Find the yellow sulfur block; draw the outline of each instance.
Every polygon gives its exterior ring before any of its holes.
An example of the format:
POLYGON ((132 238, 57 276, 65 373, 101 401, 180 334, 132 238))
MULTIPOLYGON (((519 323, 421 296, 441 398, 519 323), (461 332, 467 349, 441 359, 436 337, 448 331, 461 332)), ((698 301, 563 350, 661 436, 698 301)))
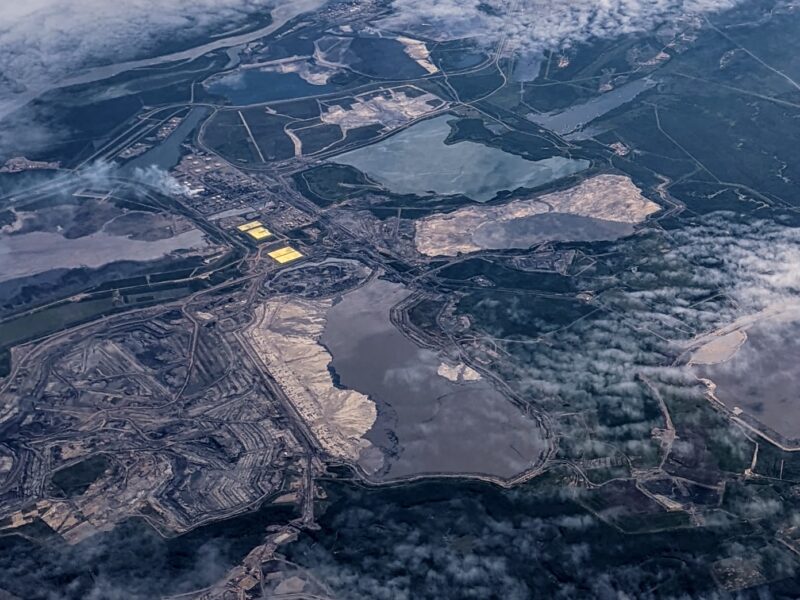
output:
POLYGON ((263 226, 260 221, 251 221, 253 222, 246 223, 237 227, 238 230, 242 232, 246 232, 253 229, 258 228, 263 226))
POLYGON ((271 231, 268 230, 262 226, 257 227, 249 230, 246 233, 256 240, 260 241, 261 240, 271 237, 273 235, 271 231))
POLYGON ((274 250, 268 253, 269 256, 278 263, 283 264, 296 260, 303 257, 303 254, 289 246, 288 246, 274 250))

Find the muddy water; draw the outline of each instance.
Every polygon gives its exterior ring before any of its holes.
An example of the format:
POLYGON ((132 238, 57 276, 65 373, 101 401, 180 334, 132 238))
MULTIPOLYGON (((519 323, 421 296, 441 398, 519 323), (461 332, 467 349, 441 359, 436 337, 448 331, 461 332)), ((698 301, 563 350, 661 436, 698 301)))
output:
POLYGON ((121 169, 121 175, 126 176, 133 176, 136 169, 147 169, 154 166, 166 171, 170 170, 178 164, 184 152, 181 146, 193 133, 202 120, 210 114, 210 110, 204 107, 196 107, 190 111, 181 123, 165 140, 143 154, 127 162, 121 169))
POLYGON ((584 127, 588 124, 636 98, 640 94, 656 85, 655 81, 646 78, 635 80, 606 93, 582 103, 574 105, 562 111, 544 114, 532 114, 528 116, 529 119, 545 128, 562 135, 568 134, 584 127))
POLYGON ((632 224, 562 213, 547 213, 519 218, 511 221, 489 221, 478 227, 473 234, 472 240, 476 245, 486 249, 526 248, 545 241, 593 241, 614 240, 630 235, 635 231, 632 224))
POLYGON ((522 187, 535 188, 582 171, 589 167, 589 161, 555 156, 543 160, 531 161, 502 150, 471 141, 464 141, 449 145, 445 143, 451 131, 449 122, 455 119, 448 114, 418 123, 403 131, 378 143, 351 151, 333 158, 332 162, 354 167, 395 193, 425 196, 431 193, 446 195, 462 194, 478 202, 487 202, 504 190, 512 191, 522 187))
POLYGON ((800 321, 789 323, 778 321, 759 323, 747 331, 747 339, 729 360, 713 365, 698 365, 692 368, 698 376, 712 380, 716 385, 715 396, 730 409, 739 408, 788 440, 800 440, 800 400, 797 393, 800 382, 800 321))
POLYGON ((27 277, 57 269, 98 268, 116 261, 133 261, 142 262, 159 259, 176 250, 195 250, 205 248, 208 244, 202 231, 193 229, 172 237, 152 241, 138 240, 127 237, 100 232, 79 238, 67 239, 58 233, 41 231, 11 236, 0 237, 0 282, 8 281, 16 278, 27 277))
POLYGON ((434 352, 417 346, 392 325, 389 316, 391 307, 408 295, 408 291, 400 285, 376 280, 366 286, 348 294, 330 310, 322 341, 334 357, 331 366, 335 371, 340 385, 368 394, 378 405, 378 419, 366 437, 384 452, 384 469, 375 476, 385 480, 421 474, 443 473, 481 474, 509 478, 532 467, 547 446, 536 422, 522 414, 520 410, 486 381, 468 382, 452 382, 438 375, 437 369, 441 361, 434 352))
POLYGON ((265 37, 275 32, 292 19, 308 11, 315 11, 324 4, 324 0, 295 0, 277 5, 271 12, 272 23, 260 29, 236 35, 226 36, 186 50, 143 59, 127 61, 88 69, 58 81, 38 84, 19 94, 4 97, 0 97, 0 120, 43 94, 55 89, 86 84, 104 80, 134 69, 142 69, 179 61, 190 61, 214 51, 242 45, 265 37))

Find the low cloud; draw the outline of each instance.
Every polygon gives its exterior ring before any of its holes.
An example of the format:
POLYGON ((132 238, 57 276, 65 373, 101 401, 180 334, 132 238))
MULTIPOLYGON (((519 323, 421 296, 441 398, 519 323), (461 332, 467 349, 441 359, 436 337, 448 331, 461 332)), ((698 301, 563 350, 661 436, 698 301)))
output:
POLYGON ((62 543, 54 543, 44 547, 15 536, 7 540, 0 555, 0 598, 5 598, 2 592, 14 593, 20 598, 39 598, 51 600, 149 600, 171 594, 186 593, 209 586, 222 578, 227 570, 241 558, 241 550, 236 548, 235 541, 223 536, 212 537, 203 544, 190 536, 181 542, 167 541, 143 522, 131 520, 120 525, 111 532, 103 532, 73 546, 62 543))
MULTIPOLYGON (((612 256, 623 262, 613 268, 619 274, 610 287, 605 264, 587 271, 577 282, 577 289, 595 290, 598 311, 568 326, 538 317, 535 309, 499 294, 486 304, 477 323, 503 347, 513 358, 500 365, 504 376, 516 386, 519 393, 553 414, 564 413, 555 426, 562 435, 561 448, 569 454, 586 458, 609 456, 617 451, 632 457, 650 457, 657 448, 649 432, 664 425, 655 392, 667 401, 703 401, 706 388, 697 380, 695 370, 676 361, 698 337, 760 312, 800 315, 800 230, 768 220, 744 223, 734 214, 719 213, 670 232, 654 231, 619 242, 612 256), (515 331, 526 331, 532 327, 541 332, 539 345, 515 343, 515 331)), ((748 448, 741 433, 720 420, 713 428, 705 428, 705 442, 738 460, 746 458, 748 448)), ((702 449, 677 445, 672 451, 695 456, 702 449)))
POLYGON ((185 50, 195 46, 204 48, 222 38, 234 36, 259 18, 271 14, 273 24, 279 24, 302 13, 323 6, 326 0, 131 0, 115 3, 110 0, 33 0, 24 3, 0 2, 0 157, 26 155, 70 137, 73 133, 54 126, 47 106, 20 110, 45 92, 61 85, 99 80, 114 75, 114 70, 91 72, 92 68, 147 59, 185 50))
POLYGON ((132 59, 147 54, 166 41, 177 42, 206 34, 229 30, 246 23, 248 18, 268 12, 273 0, 170 0, 163 2, 152 0, 129 0, 123 3, 106 0, 32 0, 25 3, 4 2, 0 7, 0 71, 6 87, 13 91, 70 74, 88 66, 132 59))
MULTIPOLYGON (((320 8, 326 0, 132 0, 120 3, 108 0, 30 0, 24 3, 6 2, 0 4, 0 97, 53 82, 91 66, 130 60, 151 54, 166 42, 174 43, 233 31, 277 7, 293 14, 320 8)), ((649 30, 663 23, 731 8, 742 0, 608 0, 604 2, 587 0, 393 0, 394 13, 381 21, 382 26, 400 30, 417 30, 441 39, 474 38, 487 46, 503 41, 508 52, 533 53, 570 46, 593 39, 610 38, 625 34, 649 30)))
POLYGON ((396 14, 384 20, 382 25, 395 29, 412 29, 440 39, 473 38, 483 45, 492 45, 504 40, 507 51, 536 54, 546 50, 558 50, 596 39, 606 39, 653 29, 666 22, 685 19, 698 15, 726 10, 738 4, 738 0, 608 0, 601 2, 588 0, 394 0, 393 4, 396 14))
MULTIPOLYGON (((407 600, 419 598, 501 598, 506 599, 549 598, 560 599, 589 598, 606 600, 671 598, 685 600, 689 595, 675 595, 657 585, 677 575, 708 577, 701 564, 711 562, 727 550, 711 544, 683 554, 686 560, 677 567, 670 562, 641 560, 643 547, 656 554, 661 550, 660 533, 626 537, 570 504, 561 505, 556 497, 536 494, 532 489, 523 487, 507 492, 476 493, 466 488, 446 499, 426 500, 425 492, 414 503, 402 494, 373 497, 356 490, 335 502, 322 518, 322 533, 304 537, 286 549, 291 561, 304 566, 336 595, 354 599, 407 600)), ((695 590, 692 597, 708 600, 724 597, 711 589, 695 590)), ((750 547, 740 547, 738 554, 753 553, 750 547)), ((708 534, 721 539, 722 528, 708 534)))

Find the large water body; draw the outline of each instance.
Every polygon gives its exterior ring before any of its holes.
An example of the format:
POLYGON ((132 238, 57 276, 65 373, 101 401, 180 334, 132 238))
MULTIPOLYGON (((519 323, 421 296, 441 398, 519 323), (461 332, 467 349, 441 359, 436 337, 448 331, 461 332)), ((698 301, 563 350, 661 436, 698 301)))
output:
POLYGON ((193 229, 172 237, 153 241, 138 240, 123 236, 111 235, 101 231, 81 238, 67 239, 58 233, 40 231, 0 237, 0 283, 22 277, 28 277, 56 269, 98 268, 116 261, 132 261, 143 262, 159 259, 177 250, 195 250, 208 246, 202 231, 193 229))
POLYGON ((712 380, 716 386, 714 395, 731 410, 740 409, 788 440, 800 443, 800 402, 797 391, 800 386, 800 321, 787 323, 781 321, 767 322, 756 325, 747 331, 747 340, 730 360, 716 365, 695 366, 694 370, 700 377, 712 380))
POLYGON ((46 92, 56 89, 101 81, 131 70, 156 66, 173 62, 194 60, 213 51, 240 46, 267 36, 281 28, 289 21, 306 12, 317 10, 325 4, 325 0, 294 0, 277 5, 271 12, 272 21, 270 25, 247 33, 220 38, 187 50, 144 59, 122 62, 89 69, 77 74, 46 85, 32 86, 28 91, 5 98, 0 98, 0 120, 46 92))
POLYGON ((379 418, 366 437, 385 453, 386 469, 380 477, 387 480, 423 474, 481 474, 504 478, 510 478, 536 465, 547 444, 536 421, 526 415, 486 380, 474 382, 452 382, 436 373, 441 361, 435 352, 418 346, 399 331, 390 321, 390 308, 408 296, 408 290, 401 285, 381 280, 374 280, 365 286, 348 294, 330 310, 322 341, 333 357, 331 366, 337 375, 339 385, 368 394, 377 405, 379 418))
POLYGON ((633 100, 640 94, 656 85, 656 81, 646 78, 633 81, 585 102, 574 105, 562 111, 542 114, 528 114, 528 119, 544 128, 561 135, 566 135, 584 127, 593 121, 607 114, 613 110, 633 100))
POLYGON ((206 86, 209 92, 225 97, 234 105, 238 106, 317 95, 335 91, 336 87, 329 84, 319 85, 311 84, 296 73, 282 73, 257 69, 245 69, 213 80, 206 86))
POLYGON ((204 118, 210 114, 210 110, 205 107, 196 107, 187 115, 181 123, 166 139, 143 154, 127 162, 120 171, 123 176, 131 176, 137 168, 144 169, 155 166, 165 171, 169 171, 179 163, 183 153, 181 147, 184 142, 190 137, 204 118))
POLYGON ((589 161, 558 156, 538 161, 531 161, 510 153, 478 143, 465 141, 449 145, 444 143, 451 131, 449 123, 454 117, 443 115, 417 124, 381 142, 337 156, 332 162, 354 167, 395 193, 425 196, 429 194, 446 195, 463 195, 480 202, 489 201, 502 191, 538 187, 585 170, 590 165, 589 161))

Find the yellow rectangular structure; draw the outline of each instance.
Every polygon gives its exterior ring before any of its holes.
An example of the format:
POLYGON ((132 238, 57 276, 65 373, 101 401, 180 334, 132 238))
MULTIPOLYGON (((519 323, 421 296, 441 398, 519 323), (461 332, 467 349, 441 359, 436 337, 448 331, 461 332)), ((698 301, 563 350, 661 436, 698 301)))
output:
POLYGON ((237 228, 239 231, 244 232, 257 228, 264 226, 260 221, 252 221, 239 226, 237 228))
POLYGON ((268 253, 269 256, 278 263, 283 264, 296 260, 303 257, 303 254, 297 250, 289 246, 288 246, 274 250, 268 253))
POLYGON ((273 235, 272 232, 262 226, 259 226, 254 228, 247 231, 246 233, 254 239, 258 241, 269 238, 273 235))

